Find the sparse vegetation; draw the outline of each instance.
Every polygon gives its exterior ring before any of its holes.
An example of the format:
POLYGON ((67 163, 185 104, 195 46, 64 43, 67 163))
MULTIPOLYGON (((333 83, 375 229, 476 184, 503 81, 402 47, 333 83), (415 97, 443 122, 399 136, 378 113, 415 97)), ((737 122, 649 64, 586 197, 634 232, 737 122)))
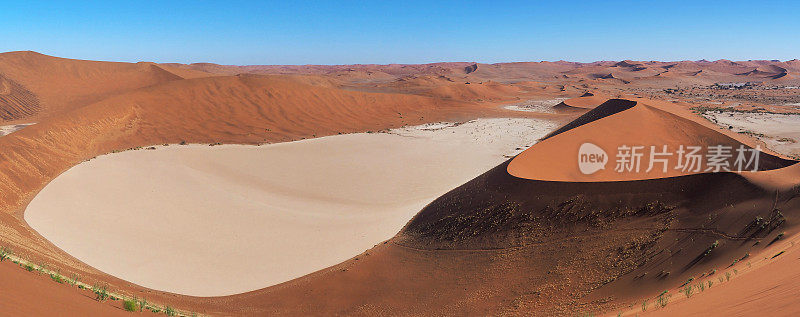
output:
POLYGON ((756 113, 775 114, 792 115, 796 115, 796 113, 786 112, 776 112, 767 110, 763 108, 747 109, 739 109, 732 107, 715 107, 699 106, 690 108, 693 112, 701 114, 705 114, 707 112, 732 113, 756 113))
POLYGON ((710 254, 711 250, 715 249, 719 244, 719 240, 715 240, 715 242, 706 250, 705 254, 706 256, 710 254))
POLYGON ((0 262, 4 261, 9 258, 13 253, 11 250, 7 249, 4 247, 0 247, 0 262))
POLYGON ((47 265, 43 263, 39 262, 41 263, 37 266, 35 266, 35 268, 40 275, 43 274, 47 273, 47 265))
POLYGON ((776 236, 768 245, 771 245, 780 240, 784 237, 785 233, 786 232, 782 232, 777 235, 776 236))
MULTIPOLYGON (((96 283, 91 286, 91 290, 95 295, 97 301, 103 302, 109 299, 123 301, 122 308, 127 311, 137 311, 142 312, 147 309, 154 313, 164 312, 168 316, 186 316, 185 313, 179 313, 176 309, 166 305, 163 310, 150 305, 146 299, 134 297, 133 298, 123 297, 108 291, 108 286, 96 283)), ((89 289, 84 283, 80 283, 78 274, 72 273, 70 278, 61 275, 60 271, 49 269, 47 265, 43 263, 36 265, 31 261, 19 258, 12 258, 12 253, 10 249, 4 247, 0 247, 0 261, 11 258, 13 262, 29 272, 35 271, 42 275, 48 275, 50 279, 58 283, 66 283, 72 285, 76 285, 78 289, 84 290, 89 289)), ((191 316, 197 316, 197 313, 191 313, 191 316)))
POLYGON ((693 292, 693 287, 690 285, 686 285, 683 290, 684 293, 687 298, 690 298, 693 292))
POLYGON ((137 304, 135 300, 125 300, 123 303, 123 307, 126 311, 130 311, 132 312, 137 310, 137 304))
POLYGON ((71 276, 71 277, 67 282, 72 285, 76 285, 77 284, 79 279, 79 275, 73 273, 71 276))
POLYGON ((58 283, 64 283, 65 280, 64 279, 58 272, 53 272, 51 273, 50 274, 50 278, 54 281, 58 283))
POLYGON ((646 299, 642 302, 641 309, 643 312, 647 310, 648 300, 646 299))
POLYGON ((657 296, 656 303, 658 303, 656 304, 662 308, 666 306, 667 306, 669 300, 669 296, 671 296, 667 294, 668 291, 666 290, 657 296))
POLYGON ((101 302, 107 300, 109 296, 109 294, 107 290, 107 286, 103 285, 101 286, 97 284, 93 284, 92 290, 95 294, 96 296, 96 300, 101 301, 101 302))
POLYGON ((139 311, 142 312, 145 307, 146 307, 148 303, 146 299, 144 298, 139 298, 134 300, 138 301, 137 302, 139 306, 139 311))

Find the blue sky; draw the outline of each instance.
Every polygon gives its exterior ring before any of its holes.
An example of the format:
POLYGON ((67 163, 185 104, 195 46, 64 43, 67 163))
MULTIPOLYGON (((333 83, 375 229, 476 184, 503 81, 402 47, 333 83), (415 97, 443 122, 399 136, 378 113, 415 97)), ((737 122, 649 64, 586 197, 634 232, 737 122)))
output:
POLYGON ((612 60, 782 59, 800 58, 800 2, 792 1, 435 1, 165 1, 49 2, 0 0, 0 51, 31 50, 62 57, 109 61, 210 62, 225 64, 339 64, 370 63, 423 63, 445 61, 495 62, 557 60, 583 61, 612 60))

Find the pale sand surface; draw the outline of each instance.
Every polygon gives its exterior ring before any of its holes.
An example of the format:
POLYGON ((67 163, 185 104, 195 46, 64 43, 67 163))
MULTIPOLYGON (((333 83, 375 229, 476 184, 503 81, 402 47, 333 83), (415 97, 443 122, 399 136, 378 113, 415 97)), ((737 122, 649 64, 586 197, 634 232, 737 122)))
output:
POLYGON ((557 126, 547 121, 526 119, 480 119, 463 124, 434 124, 392 130, 388 133, 352 134, 262 146, 225 145, 212 147, 205 145, 171 146, 106 155, 75 166, 48 184, 32 201, 25 212, 25 219, 31 227, 68 253, 102 271, 149 288, 196 296, 210 296, 240 293, 280 283, 341 262, 393 236, 422 207, 440 195, 493 167, 530 145, 557 126))
POLYGON ((712 121, 726 128, 732 128, 733 131, 738 132, 747 133, 763 141, 768 147, 776 152, 798 158, 800 158, 800 115, 792 114, 748 113, 722 112, 710 111, 703 114, 712 121))
POLYGON ((5 125, 0 126, 0 136, 4 136, 12 133, 22 129, 28 126, 35 124, 36 123, 25 123, 21 124, 5 125))
POLYGON ((503 107, 508 110, 521 111, 531 112, 550 113, 555 113, 553 107, 569 98, 554 98, 556 99, 540 100, 528 100, 522 103, 514 104, 503 107))

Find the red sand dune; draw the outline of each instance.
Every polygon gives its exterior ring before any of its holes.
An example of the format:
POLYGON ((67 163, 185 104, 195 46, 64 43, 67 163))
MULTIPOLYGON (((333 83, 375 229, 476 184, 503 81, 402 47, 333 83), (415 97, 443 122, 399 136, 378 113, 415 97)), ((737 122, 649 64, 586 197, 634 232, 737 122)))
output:
MULTIPOLYGON (((121 301, 109 301, 105 303, 101 303, 95 300, 95 295, 89 290, 78 291, 74 286, 52 282, 49 276, 33 272, 28 272, 7 260, 0 264, 0 286, 3 290, 0 294, 0 310, 4 316, 128 316, 133 313, 123 310, 121 301)), ((156 315, 149 311, 143 310, 146 315, 156 315)))
POLYGON ((502 83, 511 83, 525 81, 555 82, 568 80, 581 81, 593 81, 601 85, 633 84, 658 80, 667 87, 686 82, 707 85, 718 82, 768 81, 781 79, 779 68, 787 69, 790 74, 800 72, 797 61, 758 61, 736 62, 725 60, 717 61, 685 61, 673 62, 639 61, 578 63, 561 61, 555 62, 524 62, 491 64, 471 63, 438 63, 418 65, 339 65, 263 66, 234 66, 210 64, 166 64, 172 67, 196 70, 225 75, 233 75, 242 73, 265 74, 314 74, 339 79, 346 83, 370 84, 391 82, 399 78, 411 76, 446 76, 460 82, 496 81, 502 83), (747 74, 757 68, 760 72, 747 74))
POLYGON ((470 82, 466 83, 461 83, 445 85, 439 85, 427 92, 427 94, 436 97, 448 99, 463 100, 472 101, 476 100, 480 101, 487 100, 502 100, 513 94, 519 94, 519 89, 515 87, 500 84, 493 82, 470 82))
MULTIPOLYGON (((737 273, 732 273, 733 278, 724 282, 730 284, 719 284, 711 287, 687 300, 679 299, 663 308, 657 308, 651 307, 648 315, 663 316, 670 316, 703 314, 717 316, 745 316, 768 315, 797 316, 800 312, 800 308, 796 303, 796 294, 800 293, 800 285, 796 282, 800 277, 800 270, 796 264, 798 253, 796 247, 790 246, 797 241, 774 244, 766 254, 766 258, 754 260, 760 262, 757 268, 751 270, 742 265, 737 273), (784 250, 787 252, 775 258, 770 257, 784 250)), ((719 277, 709 277, 705 281, 719 282, 719 277)), ((672 296, 682 297, 686 295, 676 294, 672 296)))
POLYGON ((183 78, 167 71, 153 63, 121 63, 86 61, 57 58, 32 52, 14 52, 0 54, 0 72, 19 83, 32 92, 37 95, 43 106, 40 116, 44 117, 60 114, 92 102, 98 101, 113 94, 144 87, 181 79, 183 78))
MULTIPOLYGON (((696 174, 700 171, 705 172, 709 167, 707 160, 699 161, 695 168, 676 169, 677 159, 675 152, 682 146, 701 146, 705 149, 710 146, 722 145, 731 147, 731 157, 726 160, 729 167, 734 168, 736 150, 743 144, 716 129, 697 123, 698 119, 683 117, 649 105, 642 101, 629 101, 614 99, 606 102, 564 127, 555 131, 542 141, 517 156, 509 165, 509 173, 517 177, 549 181, 576 182, 626 181, 696 174), (585 143, 591 143, 602 148, 609 159, 604 168, 591 174, 584 174, 578 167, 579 148, 585 143), (614 171, 615 163, 612 158, 621 146, 642 146, 641 152, 642 156, 639 168, 633 167, 631 171, 614 171), (649 170, 650 154, 665 153, 671 154, 657 156, 662 159, 672 158, 664 172, 664 163, 658 163, 649 170), (667 152, 663 151, 663 146, 667 146, 667 152)), ((766 170, 784 167, 788 161, 768 154, 760 155, 758 170, 766 170)))
POLYGON ((554 107, 554 109, 561 111, 577 111, 584 112, 593 109, 612 97, 604 94, 593 92, 587 92, 579 97, 569 99, 565 100, 554 107))

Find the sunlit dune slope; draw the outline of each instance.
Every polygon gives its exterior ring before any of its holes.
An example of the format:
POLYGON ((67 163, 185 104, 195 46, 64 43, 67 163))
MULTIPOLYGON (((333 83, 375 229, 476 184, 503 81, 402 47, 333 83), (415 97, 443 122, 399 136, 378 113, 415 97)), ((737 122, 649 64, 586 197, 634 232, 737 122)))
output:
POLYGON ((36 114, 43 117, 59 114, 102 99, 113 94, 175 80, 183 78, 152 63, 128 63, 102 62, 66 59, 48 56, 33 52, 11 52, 0 54, 0 74, 15 81, 35 95, 41 103, 41 109, 36 108, 11 119, 18 119, 36 114))
POLYGON ((746 161, 736 165, 741 145, 748 151, 753 147, 747 146, 723 133, 689 118, 680 116, 656 107, 649 106, 643 101, 632 101, 613 99, 606 102, 567 125, 551 133, 546 139, 527 150, 510 162, 509 173, 517 177, 550 181, 590 182, 603 181, 620 181, 679 176, 719 170, 711 164, 709 147, 723 146, 728 147, 725 165, 730 170, 748 169, 767 170, 783 167, 792 162, 766 153, 759 154, 758 166, 744 164, 751 161, 752 152, 743 152, 746 161), (580 148, 587 143, 597 146, 604 151, 597 153, 606 157, 602 169, 588 174, 579 169, 580 148), (689 164, 690 147, 701 147, 695 154, 701 156, 695 165, 689 164), (630 167, 618 165, 621 152, 631 154, 630 167), (634 151, 622 148, 640 146, 638 164, 633 161, 634 151), (679 154, 682 147, 685 153, 679 154))

